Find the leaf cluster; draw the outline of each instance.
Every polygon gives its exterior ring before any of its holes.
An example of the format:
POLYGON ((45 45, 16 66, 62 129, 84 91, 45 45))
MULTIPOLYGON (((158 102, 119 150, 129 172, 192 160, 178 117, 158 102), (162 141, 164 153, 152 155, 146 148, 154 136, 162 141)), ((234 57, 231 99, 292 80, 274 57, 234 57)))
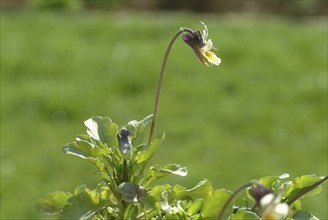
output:
MULTIPOLYGON (((149 162, 158 147, 164 139, 164 133, 157 136, 149 145, 146 141, 146 130, 152 121, 152 116, 148 116, 140 121, 135 120, 120 128, 107 117, 97 117, 89 118, 85 123, 87 134, 77 136, 75 141, 64 145, 63 150, 65 154, 72 155, 91 162, 97 169, 97 173, 100 178, 99 184, 93 190, 84 185, 77 186, 73 193, 59 191, 46 194, 37 201, 36 208, 41 213, 49 215, 55 215, 60 219, 100 220, 115 219, 215 219, 219 212, 224 212, 233 193, 224 189, 214 189, 210 181, 206 179, 201 180, 196 186, 190 189, 180 185, 172 186, 168 184, 156 185, 156 181, 168 175, 187 176, 187 168, 177 164, 168 164, 163 166, 155 165, 149 166, 149 162), (123 129, 128 136, 119 136, 123 129)), ((287 219, 316 219, 311 213, 302 209, 300 199, 304 197, 318 194, 321 190, 320 184, 328 178, 306 175, 290 180, 288 174, 283 175, 263 177, 258 180, 261 185, 273 191, 281 193, 282 197, 281 202, 289 204, 291 211, 287 219)), ((226 215, 230 220, 251 219, 261 219, 260 207, 248 190, 246 200, 254 205, 243 207, 234 205, 226 215)))
POLYGON ((72 155, 88 161, 95 165, 101 180, 95 189, 91 190, 85 185, 78 186, 73 193, 59 191, 47 194, 37 201, 36 207, 39 212, 50 215, 57 215, 59 219, 145 219, 150 218, 179 219, 183 218, 194 219, 213 217, 217 214, 217 210, 229 196, 230 192, 224 189, 214 190, 209 180, 204 179, 191 190, 179 185, 172 186, 167 184, 153 186, 157 180, 168 175, 187 176, 187 168, 177 164, 158 165, 148 166, 149 161, 165 137, 164 133, 157 136, 151 144, 146 144, 146 129, 153 119, 151 115, 139 121, 133 120, 121 128, 128 130, 130 141, 132 146, 130 155, 123 154, 120 148, 117 135, 121 129, 107 117, 94 117, 89 119, 84 123, 87 128, 87 135, 78 135, 75 141, 64 145, 63 150, 65 154, 72 155))

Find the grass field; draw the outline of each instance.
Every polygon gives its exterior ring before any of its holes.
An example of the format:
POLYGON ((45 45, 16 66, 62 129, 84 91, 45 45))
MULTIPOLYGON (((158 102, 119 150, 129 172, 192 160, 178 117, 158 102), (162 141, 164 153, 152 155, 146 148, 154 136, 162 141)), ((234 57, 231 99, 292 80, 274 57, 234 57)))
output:
MULTIPOLYGON (((77 134, 85 133, 83 121, 95 115, 108 116, 121 126, 134 119, 138 120, 152 113, 154 94, 162 58, 169 40, 182 25, 195 29, 202 28, 199 21, 204 21, 209 29, 209 34, 223 62, 219 67, 204 67, 197 61, 191 49, 180 40, 175 45, 169 58, 162 95, 157 132, 166 131, 166 139, 153 160, 155 164, 178 163, 189 167, 188 177, 164 179, 173 184, 177 183, 191 187, 205 177, 212 181, 214 186, 232 190, 248 180, 268 175, 277 175, 288 173, 293 177, 305 174, 327 175, 327 21, 323 19, 294 21, 282 18, 228 15, 222 16, 182 13, 177 14, 147 13, 82 13, 72 14, 28 12, 22 13, 1 13, 1 219, 31 219, 42 218, 36 212, 34 206, 36 200, 45 193, 59 190, 70 191, 83 182, 93 188, 98 180, 91 165, 77 158, 64 155, 60 149, 64 144, 73 140, 77 134)), ((312 211, 321 219, 328 219, 327 206, 327 183, 323 193, 318 196, 306 199, 304 208, 312 211)))

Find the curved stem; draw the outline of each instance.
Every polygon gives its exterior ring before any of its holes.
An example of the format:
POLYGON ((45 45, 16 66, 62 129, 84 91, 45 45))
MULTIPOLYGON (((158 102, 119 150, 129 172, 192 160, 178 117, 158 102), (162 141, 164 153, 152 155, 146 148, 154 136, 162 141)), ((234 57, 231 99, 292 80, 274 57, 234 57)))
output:
POLYGON ((148 145, 150 145, 154 138, 154 135, 157 122, 158 114, 159 102, 161 90, 162 85, 168 56, 173 45, 178 36, 185 32, 193 33, 194 32, 190 29, 186 28, 180 28, 180 30, 174 35, 169 44, 167 48, 163 59, 162 66, 160 71, 156 94, 155 99, 153 114, 152 124, 151 125, 150 134, 149 138, 148 145))
POLYGON ((231 202, 236 196, 239 193, 244 189, 258 183, 257 181, 251 181, 249 182, 248 182, 242 185, 235 191, 233 193, 225 203, 221 210, 220 210, 219 214, 217 218, 217 220, 222 220, 223 218, 223 216, 227 208, 231 202))

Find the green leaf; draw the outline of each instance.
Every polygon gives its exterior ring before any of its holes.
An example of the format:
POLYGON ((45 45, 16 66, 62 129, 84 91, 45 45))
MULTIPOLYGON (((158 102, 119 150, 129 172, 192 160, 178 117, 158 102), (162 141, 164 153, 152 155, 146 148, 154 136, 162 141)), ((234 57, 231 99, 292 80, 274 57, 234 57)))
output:
POLYGON ((294 214, 292 218, 294 220, 320 220, 307 211, 303 210, 300 210, 295 213, 294 214))
POLYGON ((162 133, 154 139, 154 140, 149 146, 147 150, 139 152, 138 153, 135 159, 136 159, 136 162, 140 164, 144 162, 148 162, 149 160, 152 156, 159 145, 164 139, 166 134, 162 133))
POLYGON ((153 197, 158 201, 160 201, 162 198, 162 196, 161 196, 163 192, 171 192, 172 190, 172 186, 168 184, 163 184, 165 185, 158 185, 152 188, 150 192, 149 191, 149 195, 153 197))
POLYGON ((78 141, 69 143, 65 145, 64 146, 62 149, 63 150, 65 154, 70 154, 85 159, 94 159, 98 158, 100 153, 100 148, 99 150, 98 146, 90 144, 89 142, 82 140, 83 141, 78 141))
POLYGON ((238 209, 238 210, 234 215, 233 213, 230 217, 230 220, 259 220, 262 218, 260 218, 253 212, 247 211, 243 209, 238 209))
POLYGON ((89 136, 96 140, 100 141, 106 144, 107 144, 108 147, 113 146, 118 146, 117 134, 118 130, 118 126, 114 123, 113 124, 111 119, 107 117, 103 117, 97 116, 87 120, 84 124, 88 128, 87 132, 89 136))
POLYGON ((96 188, 96 192, 99 194, 99 198, 102 200, 104 200, 108 199, 111 195, 112 193, 108 185, 104 182, 100 182, 97 186, 96 188))
POLYGON ((94 215, 101 210, 102 210, 109 206, 116 206, 109 200, 99 200, 98 194, 86 188, 85 191, 82 192, 77 195, 70 197, 67 201, 68 204, 64 206, 63 211, 59 219, 72 219, 87 220, 91 220, 94 215))
POLYGON ((129 131, 132 138, 132 144, 133 146, 137 146, 141 144, 143 141, 146 135, 145 132, 145 130, 149 124, 151 124, 153 116, 151 114, 140 121, 135 121, 137 120, 130 121, 126 127, 129 131))
POLYGON ((273 187, 275 183, 279 178, 278 176, 268 176, 260 178, 260 180, 259 180, 263 186, 270 188, 272 188, 273 187))
POLYGON ((202 199, 196 199, 189 207, 187 211, 190 215, 194 215, 198 213, 201 209, 203 205, 203 201, 205 200, 202 199))
POLYGON ((300 200, 297 200, 295 201, 291 204, 289 206, 293 211, 297 211, 302 209, 300 200))
POLYGON ((219 190, 211 191, 207 194, 207 195, 204 200, 203 207, 201 211, 201 214, 202 218, 210 218, 208 219, 214 218, 216 217, 218 213, 222 208, 228 198, 229 198, 231 194, 232 193, 224 189, 217 189, 219 190))
POLYGON ((67 200, 72 196, 72 194, 67 192, 57 191, 58 192, 49 193, 44 195, 44 196, 37 200, 36 207, 36 208, 40 213, 49 215, 58 214, 62 211, 63 207, 67 204, 67 200))
POLYGON ((213 189, 210 181, 206 179, 204 179, 191 189, 186 189, 186 187, 183 187, 179 185, 175 185, 173 189, 172 199, 182 199, 187 196, 194 198, 195 197, 205 197, 209 192, 213 191, 213 189))
POLYGON ((74 195, 77 195, 86 191, 87 189, 87 188, 86 184, 82 184, 82 185, 77 186, 74 191, 74 195))
POLYGON ((153 116, 151 114, 140 121, 134 120, 129 122, 127 126, 126 126, 129 131, 132 137, 133 136, 134 136, 141 132, 145 131, 144 130, 152 121, 153 116))
POLYGON ((141 196, 145 196, 147 193, 146 189, 143 187, 136 184, 131 183, 127 182, 123 182, 125 183, 121 183, 118 187, 118 190, 119 192, 127 202, 137 202, 141 196))
MULTIPOLYGON (((292 201, 297 195, 303 192, 306 192, 309 188, 310 187, 317 182, 322 179, 321 177, 317 177, 313 175, 303 175, 303 176, 295 178, 287 187, 283 195, 284 198, 286 198, 286 202, 292 201)), ((303 195, 303 197, 308 196, 312 196, 321 192, 322 188, 320 186, 316 188, 315 188, 312 190, 303 195)))
POLYGON ((140 196, 139 200, 141 203, 149 207, 156 208, 157 208, 157 204, 158 202, 155 197, 148 195, 146 195, 141 197, 140 196))
POLYGON ((176 164, 169 164, 167 165, 166 165, 162 168, 161 168, 157 166, 151 167, 146 176, 144 185, 147 186, 151 185, 154 182, 161 178, 166 176, 170 174, 172 174, 180 176, 186 176, 187 174, 187 168, 185 167, 181 167, 180 165, 176 164))
POLYGON ((138 215, 139 209, 136 205, 132 203, 132 204, 129 205, 125 210, 124 215, 124 219, 130 220, 129 219, 133 220, 131 219, 136 219, 137 215, 138 215))

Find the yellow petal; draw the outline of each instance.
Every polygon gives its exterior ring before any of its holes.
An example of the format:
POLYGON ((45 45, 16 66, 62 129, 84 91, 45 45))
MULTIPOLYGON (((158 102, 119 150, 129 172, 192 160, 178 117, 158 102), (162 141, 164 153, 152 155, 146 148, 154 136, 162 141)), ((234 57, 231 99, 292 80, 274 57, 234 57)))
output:
POLYGON ((215 65, 219 65, 221 63, 221 59, 216 56, 216 54, 213 54, 215 53, 209 51, 205 51, 205 56, 208 62, 215 65))

